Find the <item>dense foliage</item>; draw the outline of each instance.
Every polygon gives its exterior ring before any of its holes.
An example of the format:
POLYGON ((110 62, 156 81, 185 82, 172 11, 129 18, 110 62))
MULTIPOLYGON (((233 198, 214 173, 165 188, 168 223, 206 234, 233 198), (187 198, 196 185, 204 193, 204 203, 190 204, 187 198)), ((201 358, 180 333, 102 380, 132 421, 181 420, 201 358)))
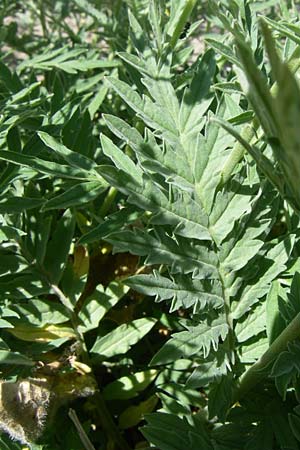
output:
POLYGON ((217 1, 175 0, 77 0, 1 1, 0 90, 1 111, 0 132, 0 255, 0 358, 1 380, 0 407, 1 449, 124 450, 146 448, 165 450, 298 450, 300 446, 300 334, 300 270, 299 223, 300 201, 300 90, 297 77, 300 67, 300 15, 295 1, 221 0, 217 1))

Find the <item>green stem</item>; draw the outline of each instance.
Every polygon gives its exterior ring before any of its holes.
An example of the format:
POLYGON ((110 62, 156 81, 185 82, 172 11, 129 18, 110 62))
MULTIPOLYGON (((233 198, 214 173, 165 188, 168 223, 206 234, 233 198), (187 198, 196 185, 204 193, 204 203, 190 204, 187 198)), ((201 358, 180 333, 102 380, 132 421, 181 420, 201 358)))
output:
POLYGON ((99 212, 100 217, 105 217, 105 216, 109 210, 118 192, 116 188, 112 187, 111 187, 108 192, 103 202, 99 212))
MULTIPOLYGON (((93 377, 98 387, 98 391, 93 395, 93 399, 95 404, 95 409, 98 416, 99 421, 102 427, 104 432, 110 441, 114 443, 114 448, 120 450, 131 450, 127 442, 122 435, 119 429, 115 423, 108 409, 105 401, 100 390, 100 388, 96 378, 93 373, 93 377)), ((81 335, 77 331, 78 339, 81 349, 81 355, 82 361, 90 367, 92 366, 83 336, 79 336, 81 335)))
POLYGON ((39 15, 42 28, 44 37, 47 39, 48 39, 49 35, 46 22, 45 9, 44 1, 42 0, 40 0, 39 3, 39 15))
POLYGON ((235 350, 235 336, 233 328, 233 320, 231 312, 230 297, 226 284, 225 280, 227 276, 219 263, 218 271, 221 282, 222 290, 222 296, 224 300, 224 309, 226 320, 228 327, 229 331, 226 339, 224 343, 225 348, 230 361, 234 361, 235 357, 234 348, 235 350))
POLYGON ((286 2, 287 4, 286 0, 280 0, 280 7, 282 15, 284 20, 289 21, 290 17, 288 8, 286 2))
POLYGON ((236 393, 235 400, 236 401, 244 397, 247 392, 257 385, 260 381, 266 377, 267 373, 265 369, 273 362, 280 353, 286 349, 288 343, 300 336, 300 312, 297 315, 277 338, 273 342, 268 349, 255 364, 248 369, 242 377, 236 393))
POLYGON ((122 0, 116 0, 116 1, 113 7, 114 10, 113 14, 114 12, 114 17, 118 17, 119 15, 122 4, 122 0))
MULTIPOLYGON (((121 450, 131 450, 127 442, 122 435, 119 429, 115 423, 108 409, 105 401, 102 394, 98 383, 93 373, 94 379, 98 386, 98 390, 93 397, 95 404, 97 415, 103 429, 109 440, 114 443, 114 448, 121 450)), ((82 358, 85 363, 90 367, 91 367, 90 359, 88 354, 83 337, 80 343, 82 350, 82 358)))
MULTIPOLYGON (((221 171, 220 187, 222 187, 230 178, 237 164, 241 161, 246 151, 244 147, 240 142, 236 142, 221 171)), ((256 135, 256 132, 259 126, 258 121, 254 121, 251 125, 247 124, 242 131, 241 136, 244 140, 250 144, 252 140, 256 135)))
MULTIPOLYGON (((220 179, 219 188, 221 188, 230 178, 236 166, 242 159, 246 151, 244 147, 240 142, 236 142, 232 150, 221 171, 220 175, 220 179)), ((244 128, 242 129, 241 136, 247 143, 251 144, 252 139, 255 137, 260 125, 256 117, 255 117, 250 124, 246 124, 244 128)), ((291 72, 295 74, 299 70, 300 66, 300 49, 297 47, 288 61, 288 65, 291 72)), ((270 92, 273 97, 277 95, 278 86, 276 82, 270 87, 270 92)))
MULTIPOLYGON (((78 329, 79 321, 78 316, 74 310, 74 306, 70 300, 64 294, 60 288, 49 280, 47 273, 44 268, 36 264, 36 266, 47 282, 52 290, 64 306, 69 317, 74 331, 75 332, 77 341, 80 345, 80 354, 84 363, 91 367, 92 367, 83 334, 78 329)), ((94 397, 96 405, 96 410, 98 414, 99 420, 105 433, 108 436, 109 440, 115 444, 115 448, 119 450, 131 450, 114 421, 106 405, 104 398, 103 398, 99 388, 94 397)), ((32 263, 33 259, 27 250, 25 246, 20 245, 23 254, 29 263, 32 263)), ((98 384, 96 378, 93 373, 94 380, 98 384)))
POLYGON ((70 317, 71 318, 73 314, 74 307, 70 300, 68 299, 57 285, 53 284, 47 279, 53 293, 58 297, 60 301, 67 311, 70 317))
POLYGON ((99 390, 94 397, 96 402, 98 415, 102 425, 107 434, 110 439, 115 445, 116 448, 120 450, 131 450, 127 442, 123 437, 120 432, 112 418, 108 410, 105 402, 102 395, 99 390))
MULTIPOLYGON (((96 411, 101 425, 109 440, 114 443, 114 448, 121 450, 131 450, 114 421, 108 409, 105 401, 101 393, 99 385, 95 376, 93 372, 92 372, 95 382, 98 386, 98 390, 93 396, 95 403, 96 411)), ((81 355, 82 361, 90 367, 92 366, 88 352, 83 334, 78 331, 78 317, 75 312, 73 315, 72 322, 74 330, 77 336, 77 340, 80 345, 81 355)))
MULTIPOLYGON (((110 414, 100 390, 94 395, 96 405, 96 409, 99 419, 104 431, 110 440, 114 443, 116 448, 120 450, 131 450, 121 433, 110 414)), ((53 292, 56 294, 68 313, 74 331, 76 335, 76 339, 80 346, 80 354, 84 363, 91 367, 90 359, 88 353, 84 337, 78 330, 79 321, 76 312, 74 312, 74 307, 68 298, 64 294, 58 286, 54 285, 49 282, 53 292)), ((98 384, 94 374, 93 376, 97 384, 98 384)))

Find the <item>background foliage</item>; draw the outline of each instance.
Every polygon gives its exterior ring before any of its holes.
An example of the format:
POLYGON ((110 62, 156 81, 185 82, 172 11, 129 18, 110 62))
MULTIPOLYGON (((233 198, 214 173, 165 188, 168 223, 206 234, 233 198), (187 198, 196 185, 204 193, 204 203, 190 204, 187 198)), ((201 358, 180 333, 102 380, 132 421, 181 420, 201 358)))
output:
POLYGON ((190 449, 213 450, 298 450, 300 445, 299 366, 300 279, 299 248, 299 134, 300 94, 298 82, 300 33, 298 8, 293 1, 230 0, 197 2, 193 0, 33 1, 3 1, 1 5, 0 90, 1 111, 0 134, 0 254, 0 340, 1 398, 0 424, 2 449, 67 449, 72 450, 154 448, 162 450, 190 449))

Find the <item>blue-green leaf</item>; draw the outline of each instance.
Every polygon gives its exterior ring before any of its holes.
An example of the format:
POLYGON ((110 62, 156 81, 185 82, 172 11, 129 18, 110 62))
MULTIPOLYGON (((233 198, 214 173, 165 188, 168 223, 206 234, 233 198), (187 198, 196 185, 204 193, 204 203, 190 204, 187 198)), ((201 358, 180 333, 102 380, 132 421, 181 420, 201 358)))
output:
POLYGON ((148 317, 150 318, 145 318, 137 319, 131 322, 123 324, 104 336, 97 339, 90 351, 95 357, 103 359, 110 358, 116 355, 125 354, 128 350, 148 333, 152 329, 156 322, 156 319, 148 317))

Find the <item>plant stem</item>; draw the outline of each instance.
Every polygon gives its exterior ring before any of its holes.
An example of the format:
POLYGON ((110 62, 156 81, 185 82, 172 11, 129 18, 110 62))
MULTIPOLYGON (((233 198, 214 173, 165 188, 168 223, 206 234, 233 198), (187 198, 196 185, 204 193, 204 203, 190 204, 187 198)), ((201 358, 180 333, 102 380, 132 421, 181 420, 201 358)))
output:
MULTIPOLYGON (((236 142, 232 150, 221 171, 220 175, 220 179, 219 188, 221 188, 230 178, 236 166, 242 159, 246 151, 244 147, 240 142, 236 142)), ((256 117, 255 117, 250 124, 245 125, 241 132, 241 136, 244 140, 250 144, 253 138, 255 137, 260 125, 256 117)), ((288 62, 288 66, 292 73, 296 74, 300 67, 299 48, 297 47, 290 58, 288 62)), ((274 98, 277 94, 278 86, 276 82, 270 87, 270 93, 274 98)))
POLYGON ((300 312, 289 324, 283 331, 273 342, 268 349, 255 364, 250 367, 245 373, 242 377, 238 388, 235 397, 235 402, 245 396, 245 394, 261 381, 262 379, 266 377, 267 373, 265 369, 271 364, 280 353, 286 349, 288 343, 300 336, 300 312))
POLYGON ((78 418, 76 413, 73 409, 69 409, 68 415, 74 424, 76 428, 81 441, 86 450, 95 450, 95 448, 89 439, 78 418))
MULTIPOLYGON (((116 449, 123 450, 131 450, 114 421, 106 405, 106 403, 101 393, 99 385, 95 376, 92 371, 92 375, 95 381, 98 386, 98 391, 94 395, 95 405, 97 414, 102 427, 107 436, 110 441, 114 443, 116 449)), ((91 367, 92 366, 84 338, 83 334, 78 331, 78 317, 76 313, 74 313, 72 319, 73 328, 77 336, 77 341, 79 342, 81 350, 81 357, 84 363, 91 367)))
MULTIPOLYGON (((230 178, 236 166, 242 159, 246 151, 244 147, 240 142, 236 142, 220 173, 220 187, 224 186, 224 185, 230 178)), ((242 131, 241 136, 244 140, 250 144, 252 140, 255 136, 259 125, 258 121, 253 121, 251 125, 246 125, 242 131)))
POLYGON ((235 336, 233 328, 233 320, 231 312, 230 301, 230 295, 226 286, 225 280, 225 276, 224 272, 219 264, 218 270, 222 288, 222 296, 224 300, 224 310, 229 331, 224 344, 226 351, 230 361, 234 361, 235 357, 234 348, 235 350, 235 336))
POLYGON ((110 439, 115 445, 118 450, 131 450, 127 442, 123 437, 112 418, 108 410, 105 402, 102 395, 99 390, 94 396, 97 406, 97 412, 102 425, 104 430, 106 431, 107 435, 110 439))
POLYGON ((48 280, 50 286, 52 291, 59 299, 62 304, 68 312, 71 319, 73 313, 74 307, 74 306, 69 299, 68 299, 57 285, 53 284, 48 280))
POLYGON ((105 216, 109 210, 118 192, 115 187, 111 187, 108 192, 103 202, 99 212, 100 217, 105 217, 105 216))
MULTIPOLYGON (((100 388, 96 378, 93 372, 93 376, 98 387, 98 391, 94 395, 95 404, 96 410, 98 417, 103 429, 107 436, 110 441, 114 443, 116 449, 123 450, 131 450, 126 441, 123 437, 119 429, 115 423, 108 409, 105 401, 100 390, 100 388)), ((83 362, 92 367, 83 336, 82 335, 80 341, 82 352, 82 356, 83 362)))
MULTIPOLYGON (((94 395, 96 406, 96 410, 98 414, 99 419, 102 426, 109 439, 114 443, 117 449, 122 450, 131 450, 114 421, 109 411, 103 398, 99 387, 99 391, 94 395)), ((51 284, 52 289, 59 298, 62 303, 68 311, 73 328, 76 335, 81 348, 81 356, 84 362, 90 367, 92 366, 90 360, 83 335, 78 330, 78 318, 76 314, 73 310, 73 306, 68 298, 65 297, 65 296, 58 286, 51 284)), ((94 377, 96 383, 98 384, 96 378, 94 377)))
POLYGON ((39 1, 39 16, 43 32, 44 37, 47 39, 49 38, 49 35, 47 27, 45 13, 44 4, 43 0, 39 1))
MULTIPOLYGON (((110 441, 114 443, 116 449, 121 450, 131 450, 127 442, 123 437, 120 431, 114 421, 108 409, 105 401, 100 390, 97 380, 93 374, 93 378, 98 386, 98 390, 93 396, 95 403, 96 412, 99 420, 104 431, 110 441)), ((84 363, 91 367, 92 367, 83 336, 80 336, 80 333, 77 333, 81 348, 81 356, 84 363)))

